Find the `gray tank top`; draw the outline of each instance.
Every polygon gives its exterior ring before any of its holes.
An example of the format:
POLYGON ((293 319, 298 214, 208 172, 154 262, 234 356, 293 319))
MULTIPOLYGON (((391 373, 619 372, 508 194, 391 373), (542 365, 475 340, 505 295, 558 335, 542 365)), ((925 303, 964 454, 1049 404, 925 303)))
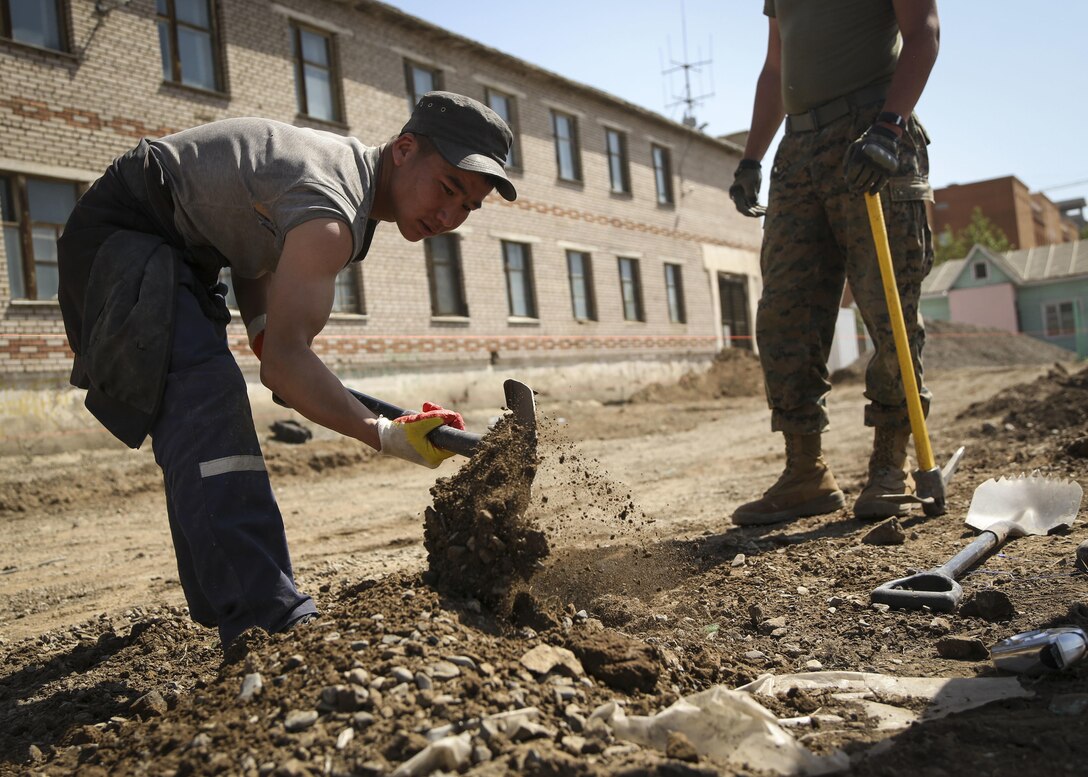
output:
POLYGON ((255 279, 276 268, 287 232, 310 219, 329 218, 344 221, 351 227, 353 246, 351 262, 364 258, 377 223, 370 219, 382 147, 370 147, 353 138, 255 117, 219 120, 150 142, 152 150, 164 172, 173 197, 175 226, 191 246, 211 246, 225 257, 235 275, 255 279))

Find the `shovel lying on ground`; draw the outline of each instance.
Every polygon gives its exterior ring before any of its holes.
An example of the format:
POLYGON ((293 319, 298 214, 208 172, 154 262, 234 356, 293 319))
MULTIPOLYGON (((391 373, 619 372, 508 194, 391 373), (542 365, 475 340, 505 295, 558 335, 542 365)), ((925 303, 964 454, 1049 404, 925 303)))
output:
POLYGON ((883 495, 881 499, 907 504, 921 504, 926 516, 939 516, 946 512, 946 489, 965 450, 962 445, 953 455, 942 470, 937 468, 927 430, 905 326, 905 322, 893 268, 889 242, 879 194, 866 193, 865 198, 893 333, 919 469, 914 472, 915 494, 883 495))
POLYGON ((1074 481, 1054 479, 1034 475, 1011 478, 989 479, 975 489, 965 523, 982 531, 979 537, 942 566, 885 583, 872 592, 870 601, 908 609, 920 609, 925 606, 937 611, 950 612, 955 610, 962 596, 962 588, 956 579, 1008 539, 1029 535, 1043 535, 1059 526, 1070 526, 1076 518, 1082 498, 1082 487, 1074 481))
MULTIPOLYGON (((535 395, 531 388, 518 380, 508 379, 503 383, 507 409, 511 410, 513 423, 518 427, 521 435, 529 442, 531 449, 535 449, 537 429, 535 395)), ((446 425, 435 428, 426 437, 437 447, 465 456, 472 456, 484 435, 456 429, 446 425)), ((372 412, 390 419, 397 418, 414 412, 377 398, 349 388, 349 392, 372 412)), ((273 394, 273 401, 282 406, 289 406, 280 398, 273 394)))

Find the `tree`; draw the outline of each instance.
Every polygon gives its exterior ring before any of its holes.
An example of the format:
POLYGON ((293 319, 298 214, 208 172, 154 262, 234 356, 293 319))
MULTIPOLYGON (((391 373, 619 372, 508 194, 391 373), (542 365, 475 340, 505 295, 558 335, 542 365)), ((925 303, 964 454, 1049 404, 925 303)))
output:
POLYGON ((968 226, 954 233, 948 224, 941 232, 935 246, 935 265, 949 260, 965 258, 975 244, 980 245, 997 253, 1003 253, 1015 249, 1002 230, 985 217, 980 208, 976 207, 972 213, 971 220, 968 226))

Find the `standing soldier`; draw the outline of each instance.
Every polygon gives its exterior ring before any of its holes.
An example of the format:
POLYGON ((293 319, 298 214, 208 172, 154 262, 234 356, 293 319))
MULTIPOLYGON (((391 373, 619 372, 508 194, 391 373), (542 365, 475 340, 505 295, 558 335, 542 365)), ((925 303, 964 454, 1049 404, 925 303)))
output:
POLYGON ((864 195, 881 191, 897 282, 923 407, 928 412, 930 396, 922 381, 921 353, 925 335, 918 308, 921 282, 932 266, 932 245, 925 204, 933 198, 928 179, 927 134, 912 112, 924 89, 939 49, 939 24, 935 0, 763 0, 770 31, 766 59, 757 83, 751 128, 730 195, 739 211, 748 217, 766 216, 761 258, 763 290, 758 309, 757 336, 774 430, 785 435, 786 467, 778 481, 759 499, 736 508, 734 524, 766 524, 837 511, 846 501, 822 455, 821 434, 828 426, 826 395, 831 388, 827 365, 844 284, 847 279, 876 349, 866 371, 865 424, 876 428, 866 485, 853 506, 857 518, 874 519, 903 514, 909 508, 881 496, 913 492, 907 449, 910 433, 909 418, 864 195), (784 117, 786 131, 774 159, 767 209, 758 205, 762 159, 784 117))

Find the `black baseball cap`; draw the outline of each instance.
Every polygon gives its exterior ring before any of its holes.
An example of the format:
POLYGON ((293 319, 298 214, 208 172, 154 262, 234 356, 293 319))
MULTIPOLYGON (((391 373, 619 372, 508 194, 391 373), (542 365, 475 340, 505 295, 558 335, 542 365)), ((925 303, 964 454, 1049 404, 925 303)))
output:
POLYGON ((513 139, 511 131, 505 121, 494 111, 480 102, 463 95, 442 91, 431 91, 421 97, 401 132, 423 135, 430 139, 445 160, 459 169, 479 173, 489 178, 505 201, 514 201, 517 196, 515 188, 506 175, 505 166, 513 139))

